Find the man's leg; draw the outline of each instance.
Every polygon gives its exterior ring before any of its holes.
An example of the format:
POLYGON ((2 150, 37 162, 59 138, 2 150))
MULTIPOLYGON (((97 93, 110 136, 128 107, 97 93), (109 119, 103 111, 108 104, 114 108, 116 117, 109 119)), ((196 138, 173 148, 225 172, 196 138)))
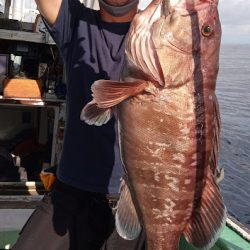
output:
POLYGON ((30 217, 20 233, 20 236, 16 243, 11 250, 30 250, 34 249, 39 250, 64 250, 69 249, 70 241, 70 232, 66 229, 71 227, 71 220, 70 216, 62 218, 62 221, 57 221, 56 230, 54 223, 54 208, 51 201, 51 196, 45 195, 44 197, 30 217))
POLYGON ((110 220, 113 216, 105 195, 82 191, 68 186, 57 180, 50 195, 45 196, 29 219, 21 232, 20 237, 15 245, 12 249, 15 250, 94 250, 99 250, 103 243, 107 238, 110 220))
POLYGON ((127 241, 121 238, 114 229, 114 217, 108 201, 104 195, 77 190, 62 183, 57 181, 51 193, 43 198, 21 231, 19 239, 12 250, 88 250, 144 250, 144 233, 138 239, 131 241, 127 241))
POLYGON ((109 225, 110 221, 113 216, 112 211, 109 205, 109 202, 104 194, 89 193, 89 198, 87 204, 87 209, 86 206, 86 200, 82 200, 79 204, 79 212, 76 218, 76 227, 75 236, 77 245, 75 249, 84 250, 99 250, 108 237, 110 232, 109 231, 109 225), (84 212, 83 208, 86 208, 84 212), (87 225, 85 227, 82 225, 87 225))

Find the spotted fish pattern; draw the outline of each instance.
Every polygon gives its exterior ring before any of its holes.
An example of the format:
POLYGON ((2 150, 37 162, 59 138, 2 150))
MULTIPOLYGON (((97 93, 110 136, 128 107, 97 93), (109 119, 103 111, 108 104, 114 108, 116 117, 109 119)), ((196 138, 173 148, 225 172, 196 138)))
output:
POLYGON ((215 93, 216 81, 219 65, 219 53, 221 34, 221 28, 218 11, 218 0, 155 0, 143 11, 138 13, 133 20, 127 37, 125 65, 121 75, 121 82, 99 80, 92 85, 93 99, 82 111, 81 118, 91 125, 101 125, 109 120, 115 111, 119 124, 119 134, 121 157, 126 173, 126 177, 122 184, 121 195, 116 216, 117 229, 121 236, 128 239, 134 239, 140 232, 141 226, 145 228, 148 250, 178 250, 179 237, 183 234, 187 241, 199 249, 209 249, 214 244, 225 224, 226 210, 216 179, 218 167, 220 124, 219 106, 215 93))

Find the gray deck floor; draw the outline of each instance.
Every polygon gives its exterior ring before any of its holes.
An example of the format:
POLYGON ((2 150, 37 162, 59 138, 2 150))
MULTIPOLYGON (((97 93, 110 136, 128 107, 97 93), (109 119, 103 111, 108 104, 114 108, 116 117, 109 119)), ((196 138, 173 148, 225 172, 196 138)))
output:
POLYGON ((33 209, 0 209, 0 231, 16 230, 20 230, 23 226, 33 211, 33 209))

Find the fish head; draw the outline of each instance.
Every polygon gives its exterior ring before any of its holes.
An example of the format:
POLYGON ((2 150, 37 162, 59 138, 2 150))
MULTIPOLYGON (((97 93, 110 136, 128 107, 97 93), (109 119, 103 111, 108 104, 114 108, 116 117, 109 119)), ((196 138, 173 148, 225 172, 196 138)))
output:
POLYGON ((221 37, 221 27, 218 10, 218 0, 163 0, 162 3, 161 16, 152 26, 152 36, 153 42, 164 77, 165 86, 171 86, 182 85, 191 81, 194 77, 195 73, 204 79, 214 83, 217 76, 219 64, 219 52, 221 37))

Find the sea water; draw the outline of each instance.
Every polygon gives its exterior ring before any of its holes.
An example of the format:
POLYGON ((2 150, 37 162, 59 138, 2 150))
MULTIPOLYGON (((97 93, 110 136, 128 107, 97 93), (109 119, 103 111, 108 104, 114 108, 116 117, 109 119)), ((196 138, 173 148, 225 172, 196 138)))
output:
POLYGON ((220 184, 222 192, 229 214, 231 214, 243 224, 249 228, 250 228, 250 45, 222 45, 220 55, 220 67, 218 76, 216 93, 219 100, 222 124, 220 159, 220 166, 225 169, 225 178, 220 184))

